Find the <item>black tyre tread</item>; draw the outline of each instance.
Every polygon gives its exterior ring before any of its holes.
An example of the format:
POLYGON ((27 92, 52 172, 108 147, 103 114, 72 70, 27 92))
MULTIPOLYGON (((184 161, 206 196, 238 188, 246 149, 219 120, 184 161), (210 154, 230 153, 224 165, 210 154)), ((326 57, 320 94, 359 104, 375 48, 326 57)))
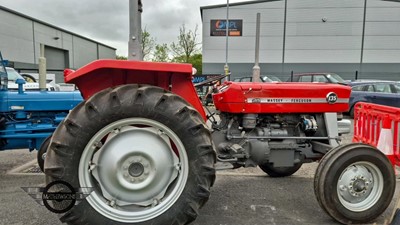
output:
POLYGON ((323 157, 315 175, 314 184, 314 188, 316 197, 318 202, 325 212, 333 218, 339 222, 344 224, 357 223, 364 223, 369 222, 374 219, 382 213, 389 205, 393 196, 395 189, 395 177, 394 172, 389 161, 385 155, 378 150, 369 145, 357 143, 353 143, 345 145, 336 147, 330 151, 323 157), (375 207, 376 209, 374 213, 369 213, 368 215, 361 218, 347 218, 335 209, 331 209, 332 204, 328 203, 327 200, 331 196, 325 193, 324 184, 325 179, 328 177, 328 173, 331 172, 331 165, 342 157, 346 157, 346 154, 350 154, 355 147, 360 148, 365 148, 373 154, 376 154, 375 158, 379 158, 389 167, 388 171, 390 172, 389 176, 390 178, 388 182, 392 181, 392 184, 385 187, 389 196, 383 200, 380 200, 380 202, 386 200, 386 202, 382 202, 379 207, 375 207))
MULTIPOLYGON (((190 169, 187 183, 183 193, 175 204, 180 207, 179 211, 173 207, 169 209, 163 214, 156 218, 139 224, 158 224, 157 221, 170 221, 166 223, 180 225, 189 223, 197 217, 198 211, 208 199, 210 195, 209 189, 215 181, 215 172, 214 165, 216 157, 210 132, 206 127, 200 114, 182 98, 157 87, 129 84, 103 90, 75 107, 60 126, 55 130, 48 152, 45 164, 46 183, 60 179, 65 180, 75 186, 79 186, 77 173, 78 169, 70 165, 79 163, 80 156, 83 150, 80 141, 83 137, 92 137, 97 130, 101 129, 101 124, 108 123, 127 117, 144 116, 152 118, 167 125, 172 122, 170 117, 175 117, 181 122, 169 127, 182 135, 181 139, 185 146, 192 146, 187 151, 189 159, 189 164, 193 164, 190 169)), ((70 224, 105 224, 104 221, 110 222, 106 218, 99 214, 85 200, 62 216, 61 220, 70 224)), ((116 222, 112 224, 126 224, 116 222)))
POLYGON ((264 171, 266 173, 271 177, 283 177, 290 176, 296 172, 301 168, 302 164, 303 163, 298 163, 296 164, 292 167, 279 167, 275 168, 271 163, 265 163, 267 164, 259 165, 260 169, 264 171))

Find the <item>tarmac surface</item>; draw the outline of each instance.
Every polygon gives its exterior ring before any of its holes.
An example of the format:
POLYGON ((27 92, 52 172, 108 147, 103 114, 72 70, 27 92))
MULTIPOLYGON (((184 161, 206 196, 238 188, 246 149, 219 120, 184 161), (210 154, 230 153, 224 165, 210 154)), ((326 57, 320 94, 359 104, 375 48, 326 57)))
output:
MULTIPOLYGON (((301 169, 291 177, 281 178, 270 178, 257 168, 231 170, 218 172, 216 181, 211 191, 211 198, 200 211, 199 217, 191 224, 198 225, 287 225, 308 224, 323 225, 338 224, 321 209, 316 200, 313 189, 313 178, 317 163, 304 164, 301 169)), ((0 225, 30 225, 49 224, 54 225, 61 224, 57 214, 52 213, 37 203, 20 188, 22 187, 44 187, 44 174, 30 174, 16 175, 7 173, 12 169, 36 159, 36 152, 31 153, 27 150, 0 151, 0 225)), ((387 225, 393 214, 399 197, 400 181, 398 176, 395 196, 390 206, 374 223, 387 225)), ((350 141, 348 136, 346 142, 350 141)))

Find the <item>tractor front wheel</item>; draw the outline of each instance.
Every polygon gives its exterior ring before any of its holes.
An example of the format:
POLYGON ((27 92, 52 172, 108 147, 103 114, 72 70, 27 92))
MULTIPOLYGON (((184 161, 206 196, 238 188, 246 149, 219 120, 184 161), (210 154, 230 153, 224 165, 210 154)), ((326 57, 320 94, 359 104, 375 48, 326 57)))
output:
POLYGON ((329 151, 322 159, 316 171, 314 182, 314 189, 316 197, 321 207, 333 218, 339 222, 344 224, 365 223, 372 221, 384 212, 391 202, 395 189, 396 181, 393 167, 387 157, 377 149, 371 146, 363 144, 353 143, 339 146, 329 151))
POLYGON ((210 133, 199 113, 182 98, 157 87, 132 85, 124 85, 111 89, 107 89, 98 93, 76 107, 56 130, 51 141, 45 164, 46 178, 47 183, 57 180, 66 181, 75 188, 91 188, 92 192, 89 196, 61 217, 61 221, 70 224, 137 224, 143 225, 186 224, 194 220, 197 216, 199 208, 203 206, 210 196, 209 190, 215 179, 215 154, 210 133))

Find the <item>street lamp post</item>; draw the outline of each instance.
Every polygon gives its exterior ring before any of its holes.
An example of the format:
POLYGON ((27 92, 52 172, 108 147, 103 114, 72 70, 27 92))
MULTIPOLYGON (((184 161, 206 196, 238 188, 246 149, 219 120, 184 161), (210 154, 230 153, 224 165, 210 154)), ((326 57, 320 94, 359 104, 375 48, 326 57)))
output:
POLYGON ((227 77, 228 82, 229 80, 229 74, 228 57, 228 50, 229 28, 229 0, 227 0, 227 12, 225 28, 226 28, 226 56, 224 68, 224 72, 227 77))
POLYGON ((130 20, 129 27, 130 25, 129 40, 128 47, 129 51, 128 58, 130 60, 137 60, 141 61, 143 60, 141 37, 141 14, 143 10, 142 9, 142 1, 140 0, 129 0, 129 12, 130 20))

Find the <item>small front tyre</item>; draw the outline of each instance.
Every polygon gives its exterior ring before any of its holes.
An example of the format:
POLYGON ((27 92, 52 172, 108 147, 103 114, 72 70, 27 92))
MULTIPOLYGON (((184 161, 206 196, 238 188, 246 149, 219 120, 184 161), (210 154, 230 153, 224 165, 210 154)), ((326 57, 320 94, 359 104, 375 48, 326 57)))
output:
POLYGON ((124 85, 111 89, 107 89, 98 93, 76 107, 56 130, 52 138, 45 163, 46 179, 47 183, 57 180, 63 180, 75 187, 89 187, 94 190, 88 197, 61 217, 61 221, 70 224, 138 224, 143 225, 186 224, 197 218, 198 210, 208 199, 210 194, 209 190, 215 180, 215 172, 214 168, 215 154, 209 131, 199 113, 195 110, 182 98, 157 87, 132 85, 124 85))
POLYGON ((370 222, 375 219, 384 212, 391 202, 395 189, 396 181, 393 167, 387 157, 377 149, 371 146, 363 144, 354 143, 337 147, 329 151, 322 159, 316 171, 314 182, 314 189, 316 197, 321 207, 333 218, 339 222, 344 224, 365 223, 370 222))

